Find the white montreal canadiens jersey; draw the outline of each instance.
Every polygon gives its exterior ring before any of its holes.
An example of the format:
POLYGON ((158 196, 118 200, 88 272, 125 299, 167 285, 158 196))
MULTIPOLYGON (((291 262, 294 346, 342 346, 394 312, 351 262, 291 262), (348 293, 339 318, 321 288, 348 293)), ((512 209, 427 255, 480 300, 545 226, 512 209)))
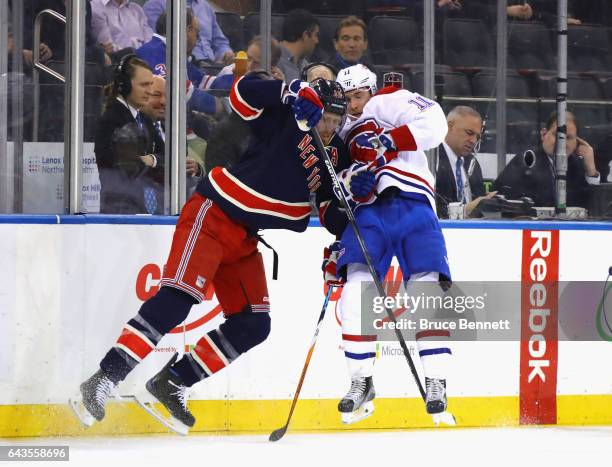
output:
POLYGON ((368 101, 360 118, 355 122, 347 123, 340 133, 348 143, 363 131, 371 131, 381 127, 387 130, 407 125, 416 144, 416 150, 408 151, 400 151, 397 157, 376 170, 377 188, 378 193, 391 186, 395 186, 406 192, 411 192, 427 195, 435 212, 435 178, 430 171, 424 151, 439 146, 446 136, 448 128, 444 112, 438 104, 416 93, 401 89, 385 88, 368 101))

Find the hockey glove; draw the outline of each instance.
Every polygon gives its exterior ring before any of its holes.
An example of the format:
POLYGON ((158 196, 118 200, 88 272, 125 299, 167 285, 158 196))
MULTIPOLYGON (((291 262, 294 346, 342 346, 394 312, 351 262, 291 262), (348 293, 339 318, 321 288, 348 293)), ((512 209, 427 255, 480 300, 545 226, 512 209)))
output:
POLYGON ((291 105, 296 119, 301 130, 307 131, 316 126, 323 115, 324 106, 316 92, 304 82, 297 80, 293 80, 289 86, 287 92, 283 98, 283 102, 291 105))
POLYGON ((324 277, 324 281, 330 286, 340 287, 345 283, 345 278, 339 275, 337 269, 337 262, 343 250, 340 242, 336 241, 329 246, 324 248, 324 256, 322 265, 322 269, 324 277))
POLYGON ((375 197, 374 190, 376 186, 376 181, 374 177, 374 173, 368 171, 368 165, 361 163, 354 163, 347 169, 339 173, 338 177, 340 181, 340 186, 349 204, 349 207, 354 210, 359 204, 368 204, 373 201, 375 197))
POLYGON ((350 142, 350 151, 352 159, 360 162, 364 162, 368 163, 375 162, 387 151, 396 151, 396 147, 392 137, 384 133, 382 128, 375 131, 368 131, 358 135, 350 142))
POLYGON ((408 125, 403 125, 396 128, 385 130, 379 128, 374 131, 367 131, 357 136, 351 141, 350 146, 351 157, 357 161, 370 163, 370 169, 380 167, 396 157, 399 151, 415 151, 417 147, 414 137, 408 125))
POLYGON ((377 182, 374 173, 368 170, 363 170, 353 175, 350 179, 350 190, 354 198, 366 198, 370 196, 374 190, 376 186, 377 182))

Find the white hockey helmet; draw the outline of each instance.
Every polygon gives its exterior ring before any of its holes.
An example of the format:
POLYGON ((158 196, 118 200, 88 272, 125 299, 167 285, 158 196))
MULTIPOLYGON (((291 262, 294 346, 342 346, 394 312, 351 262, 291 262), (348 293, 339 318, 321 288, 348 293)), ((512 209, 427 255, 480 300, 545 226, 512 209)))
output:
POLYGON ((351 91, 358 89, 368 89, 374 95, 377 91, 377 77, 371 70, 364 65, 360 64, 355 65, 341 70, 338 75, 336 80, 340 83, 345 93, 351 91))

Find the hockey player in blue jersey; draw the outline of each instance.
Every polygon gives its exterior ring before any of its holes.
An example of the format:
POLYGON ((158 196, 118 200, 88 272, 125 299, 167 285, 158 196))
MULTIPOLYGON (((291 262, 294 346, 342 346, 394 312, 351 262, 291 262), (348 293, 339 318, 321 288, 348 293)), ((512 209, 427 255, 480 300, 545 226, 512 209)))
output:
MULTIPOLYGON (((384 278, 394 256, 398 259, 409 294, 411 283, 419 281, 451 281, 445 243, 435 211, 434 177, 429 171, 424 151, 435 147, 443 141, 447 131, 446 118, 438 104, 415 93, 393 86, 386 87, 377 92, 375 75, 362 64, 341 70, 337 79, 343 87, 347 98, 349 115, 341 133, 349 147, 353 165, 340 175, 346 192, 355 207, 355 216, 379 277, 384 278)), ((342 323, 342 339, 351 381, 350 390, 340 402, 338 408, 345 423, 353 423, 370 415, 374 409, 373 401, 375 394, 372 377, 375 358, 376 336, 362 334, 361 307, 363 282, 373 284, 365 260, 352 228, 345 228, 340 243, 333 246, 324 267, 328 280, 337 283, 340 279, 334 276, 335 271, 343 271, 346 279, 339 305, 342 323)), ((429 414, 437 414, 446 411, 446 369, 451 352, 447 343, 449 331, 423 331, 416 333, 416 340, 426 379, 426 407, 429 414)))
POLYGON ((235 81, 230 94, 231 108, 252 127, 251 141, 240 162, 230 168, 215 167, 199 184, 196 191, 183 208, 175 230, 169 255, 157 294, 143 304, 137 315, 128 321, 114 345, 100 362, 100 368, 80 386, 81 398, 71 400, 71 406, 83 423, 89 425, 104 418, 106 401, 113 387, 121 381, 152 351, 163 336, 186 318, 192 306, 202 301, 209 286, 213 286, 226 319, 220 326, 204 335, 178 362, 176 354, 161 371, 146 383, 146 388, 172 415, 172 419, 160 420, 175 431, 186 434, 196 421, 187 406, 186 392, 189 387, 223 369, 243 354, 266 339, 270 331, 270 304, 262 258, 257 248, 259 229, 287 229, 300 232, 306 229, 310 216, 309 196, 331 182, 321 157, 314 147, 310 133, 299 128, 297 122, 305 123, 309 129, 314 127, 326 112, 344 115, 346 104, 342 88, 335 82, 320 80, 310 84, 295 80, 288 85, 278 80, 261 78, 260 74, 252 73, 235 81))

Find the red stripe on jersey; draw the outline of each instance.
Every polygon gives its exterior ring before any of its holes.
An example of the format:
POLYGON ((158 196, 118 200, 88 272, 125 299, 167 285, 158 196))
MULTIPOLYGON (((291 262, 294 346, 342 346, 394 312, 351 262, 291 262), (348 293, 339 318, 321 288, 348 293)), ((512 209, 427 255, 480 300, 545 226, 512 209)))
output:
POLYGON ((136 355, 141 359, 143 359, 154 349, 149 344, 140 337, 129 330, 124 328, 122 332, 117 341, 118 344, 121 344, 129 349, 136 355))
POLYGON ((222 369, 226 366, 222 359, 218 356, 216 352, 203 336, 197 343, 194 350, 197 355, 213 374, 222 369))
POLYGON ((447 330, 429 330, 425 331, 421 331, 416 333, 415 335, 415 339, 420 339, 430 337, 450 337, 450 332, 447 330))
POLYGON ((318 212, 319 218, 320 223, 324 226, 325 226, 325 215, 328 208, 331 203, 331 201, 323 201, 319 206, 318 212))
POLYGON ((258 109, 248 104, 242 97, 239 92, 238 87, 240 82, 243 78, 239 78, 232 86, 229 98, 232 109, 241 116, 244 120, 251 120, 259 116, 264 109, 258 109))
POLYGON ((347 341, 358 342, 369 342, 376 341, 377 337, 376 335, 358 335, 342 334, 342 339, 347 341))
POLYGON ((376 96, 388 94, 391 94, 395 92, 400 90, 400 88, 396 88, 395 86, 386 86, 378 91, 375 95, 376 96))
POLYGON ((389 131, 389 135, 392 137, 396 147, 398 151, 413 151, 417 150, 417 145, 413 135, 408 125, 403 125, 389 131))
POLYGON ((402 170, 392 166, 383 166, 375 170, 376 175, 377 174, 382 171, 385 170, 391 171, 397 173, 406 177, 414 179, 425 185, 433 192, 435 192, 434 188, 423 178, 415 174, 408 172, 402 170))
POLYGON ((311 209, 309 203, 290 203, 265 197, 254 190, 250 189, 248 190, 238 184, 224 168, 218 167, 212 169, 209 176, 214 185, 221 190, 220 194, 232 201, 236 201, 242 204, 240 208, 259 212, 264 214, 275 215, 280 215, 287 218, 296 219, 301 219, 310 215, 311 209))

